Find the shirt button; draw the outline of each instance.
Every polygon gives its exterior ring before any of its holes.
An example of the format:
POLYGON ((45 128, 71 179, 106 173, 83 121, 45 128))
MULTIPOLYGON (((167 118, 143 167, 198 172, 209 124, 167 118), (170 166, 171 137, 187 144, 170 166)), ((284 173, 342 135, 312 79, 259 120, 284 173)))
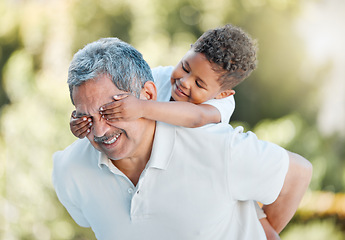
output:
POLYGON ((131 188, 129 188, 128 191, 129 194, 132 194, 133 193, 133 189, 131 188))

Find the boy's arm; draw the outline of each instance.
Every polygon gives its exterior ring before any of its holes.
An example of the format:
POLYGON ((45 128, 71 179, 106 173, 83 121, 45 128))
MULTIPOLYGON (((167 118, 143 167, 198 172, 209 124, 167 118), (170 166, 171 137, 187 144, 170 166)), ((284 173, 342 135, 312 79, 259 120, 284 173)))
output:
POLYGON ((267 239, 270 240, 279 240, 280 238, 278 234, 271 225, 267 219, 267 216, 256 201, 254 201, 255 209, 260 222, 263 228, 267 239))
POLYGON ((265 232, 265 233, 267 240, 280 240, 280 238, 278 234, 268 221, 267 218, 262 218, 258 220, 260 221, 260 222, 265 232))
POLYGON ((288 223, 291 219, 295 213, 303 196, 307 189, 311 179, 312 173, 312 166, 310 162, 301 156, 292 152, 288 152, 290 162, 288 171, 284 182, 283 187, 276 201, 269 205, 264 205, 263 208, 264 211, 267 216, 267 219, 276 232, 280 233, 282 230, 288 223))
POLYGON ((199 127, 211 123, 218 123, 221 121, 221 117, 220 113, 216 107, 206 104, 195 104, 187 102, 161 102, 139 99, 131 95, 124 94, 124 95, 114 97, 115 101, 102 106, 100 110, 102 116, 109 121, 129 121, 137 119, 141 117, 148 119, 165 122, 171 124, 190 128, 199 127))
POLYGON ((163 102, 149 101, 145 101, 147 111, 143 114, 145 118, 164 122, 175 125, 192 128, 199 127, 203 126, 210 123, 219 123, 221 120, 220 112, 213 106, 206 104, 195 104, 187 102, 163 102))

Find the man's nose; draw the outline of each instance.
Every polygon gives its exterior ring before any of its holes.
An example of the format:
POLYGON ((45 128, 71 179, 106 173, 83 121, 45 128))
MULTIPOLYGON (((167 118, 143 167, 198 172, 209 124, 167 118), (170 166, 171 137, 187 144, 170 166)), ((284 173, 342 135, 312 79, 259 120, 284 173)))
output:
POLYGON ((92 127, 92 131, 94 136, 96 137, 100 137, 105 136, 109 128, 109 126, 104 118, 100 117, 97 119, 94 118, 94 119, 92 127))

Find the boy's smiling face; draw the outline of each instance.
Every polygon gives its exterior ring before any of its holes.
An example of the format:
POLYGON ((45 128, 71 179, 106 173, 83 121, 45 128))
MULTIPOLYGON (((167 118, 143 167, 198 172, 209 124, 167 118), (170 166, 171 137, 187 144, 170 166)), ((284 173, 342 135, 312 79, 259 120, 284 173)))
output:
POLYGON ((193 49, 190 49, 174 69, 171 76, 171 83, 172 87, 171 94, 172 98, 176 101, 181 101, 190 102, 195 104, 199 104, 211 99, 218 98, 222 98, 226 96, 222 92, 219 82, 218 83, 219 74, 214 71, 210 62, 206 58, 203 54, 193 51, 193 49))

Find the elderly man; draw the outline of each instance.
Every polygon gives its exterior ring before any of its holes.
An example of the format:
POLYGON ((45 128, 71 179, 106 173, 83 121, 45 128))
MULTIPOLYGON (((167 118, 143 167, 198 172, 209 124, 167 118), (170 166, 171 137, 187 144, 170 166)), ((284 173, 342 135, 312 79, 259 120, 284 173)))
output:
POLYGON ((256 215, 253 200, 262 202, 268 218, 277 231, 281 230, 292 217, 309 183, 311 175, 311 164, 299 155, 289 152, 274 144, 258 140, 253 133, 243 133, 242 129, 220 124, 211 127, 219 129, 210 134, 206 127, 191 129, 166 124, 142 118, 126 122, 109 122, 100 116, 99 107, 112 101, 115 94, 130 93, 143 100, 156 100, 157 93, 149 67, 137 50, 116 38, 108 38, 91 43, 75 54, 70 67, 68 81, 71 97, 78 117, 85 116, 92 118, 93 126, 86 139, 78 140, 64 150, 56 153, 54 157, 53 182, 59 199, 76 222, 82 227, 91 227, 98 239, 148 239, 152 240, 231 239, 266 239, 265 235, 256 215))

